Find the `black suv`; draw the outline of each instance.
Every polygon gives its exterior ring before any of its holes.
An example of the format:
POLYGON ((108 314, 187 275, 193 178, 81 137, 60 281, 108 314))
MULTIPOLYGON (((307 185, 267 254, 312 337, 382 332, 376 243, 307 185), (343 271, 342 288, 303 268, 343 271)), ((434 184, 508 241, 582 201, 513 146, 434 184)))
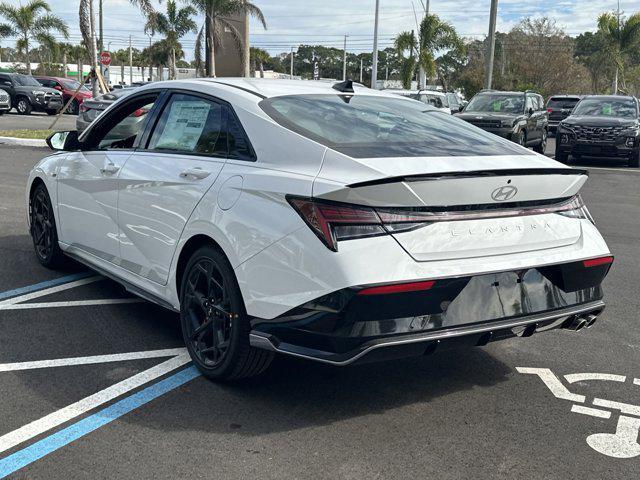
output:
POLYGON ((570 116, 573 109, 581 99, 583 97, 579 95, 556 95, 549 98, 546 105, 547 111, 549 115, 549 130, 555 130, 560 122, 569 116, 570 116))
POLYGON ((0 87, 8 93, 10 97, 12 107, 16 109, 19 114, 30 114, 32 110, 43 111, 51 115, 56 114, 62 107, 62 94, 55 89, 44 87, 33 77, 17 73, 0 73, 0 87))
POLYGON ((544 154, 546 148, 548 131, 548 115, 542 96, 533 92, 503 92, 490 90, 477 93, 457 116, 472 124, 492 133, 511 140, 523 146, 533 147, 536 152, 544 154))
POLYGON ((580 101, 574 109, 571 115, 560 123, 557 130, 556 143, 556 160, 567 164, 570 155, 577 159, 583 156, 592 156, 622 159, 626 159, 631 167, 640 167, 640 125, 638 100, 634 97, 628 96, 615 96, 596 95, 586 97, 580 101))

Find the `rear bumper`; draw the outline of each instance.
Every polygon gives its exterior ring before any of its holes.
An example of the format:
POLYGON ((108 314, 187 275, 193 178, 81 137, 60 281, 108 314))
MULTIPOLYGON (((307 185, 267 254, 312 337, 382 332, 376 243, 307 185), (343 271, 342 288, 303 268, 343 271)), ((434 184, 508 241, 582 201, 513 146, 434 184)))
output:
POLYGON ((576 315, 599 314, 603 309, 601 283, 609 270, 610 264, 587 267, 581 261, 521 270, 439 280, 428 290, 376 295, 359 295, 357 287, 341 290, 317 299, 271 320, 256 319, 252 321, 251 344, 257 347, 337 365, 345 365, 356 362, 420 355, 448 346, 460 345, 478 345, 515 336, 529 336, 533 333, 560 328, 576 315))

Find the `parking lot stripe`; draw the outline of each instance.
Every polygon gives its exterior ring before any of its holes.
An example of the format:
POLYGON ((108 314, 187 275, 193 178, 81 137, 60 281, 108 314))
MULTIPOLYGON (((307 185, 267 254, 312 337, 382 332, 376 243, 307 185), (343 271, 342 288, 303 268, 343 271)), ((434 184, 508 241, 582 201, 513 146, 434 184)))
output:
POLYGON ((4 305, 19 303, 66 290, 98 281, 103 279, 106 277, 98 276, 89 277, 43 289, 22 295, 13 297, 7 300, 0 301, 0 308, 4 305))
POLYGON ((546 368, 534 368, 516 367, 516 370, 520 373, 538 375, 555 397, 580 403, 585 403, 585 396, 570 392, 561 382, 552 371, 546 368))
POLYGON ((53 279, 35 284, 6 291, 0 293, 0 300, 16 296, 21 295, 51 287, 74 281, 94 275, 94 273, 87 271, 53 279))
POLYGON ((577 413, 583 414, 600 418, 609 419, 611 416, 611 412, 592 408, 573 404, 571 410, 572 412, 577 413))
POLYGON ((163 380, 121 400, 108 407, 65 428, 39 441, 0 460, 0 478, 3 478, 58 449, 82 437, 136 409, 166 393, 187 383, 200 375, 195 367, 191 366, 163 380))
POLYGON ((613 381, 622 383, 626 381, 626 376, 618 375, 614 374, 598 373, 576 373, 574 374, 568 374, 564 376, 569 383, 573 383, 583 381, 599 380, 604 381, 613 381))
POLYGON ((12 363, 0 364, 0 372, 16 371, 46 368, 83 365, 135 360, 177 356, 186 354, 186 348, 182 348, 155 350, 91 356, 79 357, 34 361, 12 363))
POLYGON ((79 416, 130 391, 154 380, 184 365, 190 361, 187 353, 179 355, 135 375, 94 394, 21 427, 0 437, 0 453, 1 453, 47 431, 79 416))
POLYGON ((137 298, 102 299, 56 302, 32 303, 21 303, 0 305, 0 310, 19 310, 43 308, 68 307, 83 306, 105 305, 120 304, 143 303, 145 300, 135 297, 137 298))
POLYGON ((629 415, 640 416, 640 407, 633 405, 625 403, 612 401, 604 399, 598 398, 593 399, 593 404, 597 406, 610 408, 619 410, 623 413, 629 415))

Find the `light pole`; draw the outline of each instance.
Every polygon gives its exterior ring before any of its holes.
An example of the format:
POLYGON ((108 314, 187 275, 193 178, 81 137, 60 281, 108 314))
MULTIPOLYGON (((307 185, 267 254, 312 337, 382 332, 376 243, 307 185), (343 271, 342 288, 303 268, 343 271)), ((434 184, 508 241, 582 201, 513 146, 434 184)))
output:
POLYGON ((371 84, 371 88, 376 89, 377 87, 377 74, 378 52, 378 37, 379 15, 379 0, 376 0, 375 5, 374 37, 373 50, 372 67, 371 84))
POLYGON ((493 63, 494 63, 495 47, 496 20, 497 14, 498 0, 492 0, 491 3, 488 43, 485 68, 485 89, 492 89, 493 63))

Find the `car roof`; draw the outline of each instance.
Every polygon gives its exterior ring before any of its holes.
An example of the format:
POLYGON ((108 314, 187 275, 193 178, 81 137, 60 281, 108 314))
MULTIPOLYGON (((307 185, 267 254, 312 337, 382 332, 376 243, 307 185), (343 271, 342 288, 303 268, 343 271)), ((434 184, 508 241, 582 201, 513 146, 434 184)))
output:
POLYGON ((621 95, 588 95, 582 98, 590 98, 606 100, 624 99, 631 100, 635 100, 635 96, 621 95))
POLYGON ((561 98, 576 98, 580 99, 584 97, 584 95, 576 94, 575 95, 569 94, 560 94, 556 95, 552 95, 548 98, 550 99, 561 98))
POLYGON ((511 95, 516 96, 514 95, 519 95, 532 94, 539 95, 538 93, 530 91, 510 91, 490 90, 485 90, 478 92, 477 95, 492 94, 511 95))

